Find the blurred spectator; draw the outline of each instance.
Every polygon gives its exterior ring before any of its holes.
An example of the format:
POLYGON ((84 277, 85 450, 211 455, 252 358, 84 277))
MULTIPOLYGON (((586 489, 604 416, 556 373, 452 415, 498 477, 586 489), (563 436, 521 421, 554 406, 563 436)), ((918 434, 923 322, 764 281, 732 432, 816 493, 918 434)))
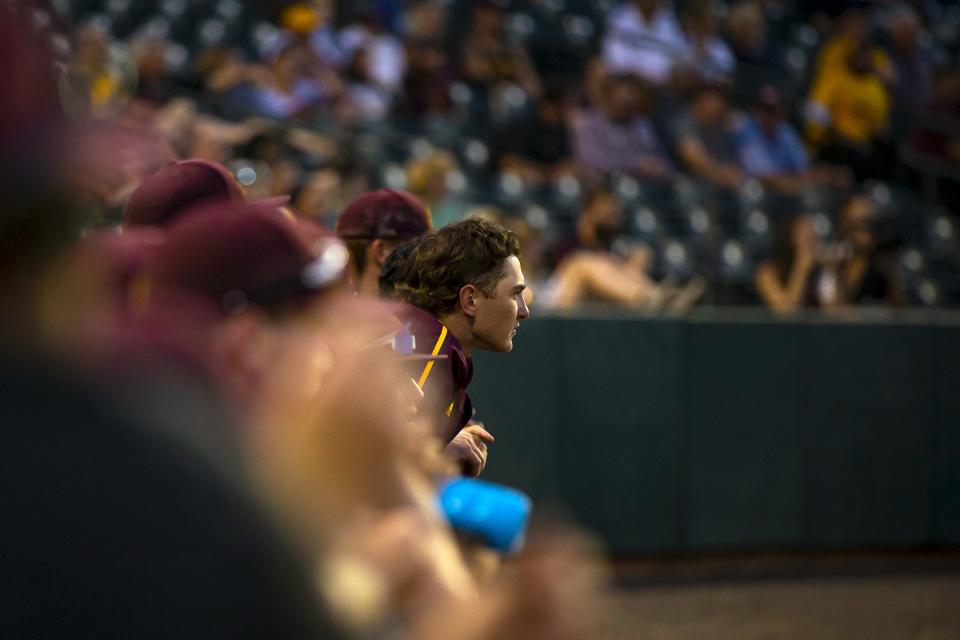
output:
POLYGON ((306 3, 294 2, 282 8, 277 19, 277 24, 287 33, 284 35, 291 35, 300 40, 304 39, 317 29, 326 26, 329 15, 322 15, 320 11, 330 8, 323 2, 306 3))
POLYGON ((509 171, 520 175, 526 182, 537 183, 547 181, 572 171, 574 164, 567 120, 567 107, 563 90, 549 88, 531 112, 509 124, 499 133, 495 148, 495 154, 500 171, 509 171))
POLYGON ((403 82, 403 90, 398 107, 398 112, 407 117, 420 117, 448 113, 454 104, 450 94, 452 84, 458 79, 456 66, 450 58, 445 43, 445 31, 447 24, 447 6, 435 0, 422 0, 408 7, 405 17, 406 34, 405 38, 408 66, 403 82))
POLYGON ((344 198, 342 177, 335 169, 327 168, 309 173, 301 184, 292 195, 292 205, 299 216, 308 220, 314 221, 328 228, 333 228, 340 211, 347 205, 348 201, 344 198))
POLYGON ((629 247, 625 254, 614 252, 615 243, 622 244, 621 231, 624 221, 623 209, 615 193, 605 187, 595 187, 587 196, 574 233, 559 242, 554 251, 552 261, 555 266, 555 274, 548 293, 548 301, 557 308, 568 308, 590 302, 607 302, 637 307, 646 306, 660 306, 670 292, 659 286, 650 276, 653 264, 653 255, 649 248, 640 245, 629 247))
POLYGON ((400 88, 406 67, 406 57, 402 41, 389 30, 387 22, 389 17, 382 7, 367 6, 362 10, 360 22, 344 29, 340 34, 339 41, 346 54, 346 60, 355 60, 357 51, 364 49, 369 80, 391 95, 395 94, 400 88))
POLYGON ((688 53, 688 46, 675 15, 666 0, 633 0, 622 3, 608 15, 603 44, 603 60, 612 73, 631 73, 653 83, 662 84, 669 80, 675 61, 688 53))
POLYGON ((247 68, 243 57, 237 49, 229 47, 212 47, 197 54, 193 61, 193 73, 197 75, 203 90, 214 95, 219 95, 227 92, 246 81, 247 68))
POLYGON ((588 59, 585 66, 583 80, 580 86, 575 87, 572 92, 572 103, 579 108, 586 108, 592 105, 601 105, 605 90, 605 85, 610 75, 601 57, 595 55, 588 59))
POLYGON ((874 203, 865 195, 855 194, 841 206, 839 224, 841 257, 838 262, 838 290, 841 303, 850 305, 881 304, 892 306, 902 306, 906 297, 898 270, 898 248, 890 239, 879 235, 880 225, 874 203))
POLYGON ((579 113, 573 118, 572 127, 574 152, 578 164, 583 170, 602 173, 618 171, 628 173, 644 179, 663 180, 671 174, 672 169, 664 148, 657 136, 649 116, 652 107, 650 92, 642 89, 637 80, 629 76, 614 76, 606 79, 600 104, 579 113))
POLYGON ((932 53, 922 41, 922 25, 915 9, 907 4, 899 4, 887 12, 885 24, 889 43, 886 49, 896 80, 892 87, 894 107, 902 118, 911 120, 916 117, 921 107, 929 100, 931 92, 933 65, 932 53))
POLYGON ((432 43, 442 46, 447 33, 448 23, 448 8, 446 3, 438 0, 418 0, 410 3, 405 15, 405 40, 410 44, 432 43))
POLYGON ((781 221, 776 230, 771 256, 757 268, 755 282, 761 301, 768 307, 776 311, 789 312, 804 308, 830 306, 837 303, 837 284, 835 271, 824 269, 822 248, 811 218, 805 214, 781 221))
POLYGON ((553 249, 549 265, 554 269, 573 253, 580 251, 598 252, 602 253, 611 251, 615 240, 621 235, 625 219, 623 207, 615 193, 605 186, 594 186, 585 196, 575 230, 558 241, 553 249))
POLYGON ((269 68, 269 73, 255 68, 247 78, 255 83, 251 88, 251 102, 254 109, 261 115, 278 118, 288 118, 302 113, 330 99, 339 88, 321 80, 311 67, 312 62, 307 52, 301 46, 291 45, 279 52, 269 68))
POLYGON ((895 82, 895 73, 888 57, 882 48, 874 44, 871 39, 871 26, 870 3, 861 0, 853 2, 843 10, 836 22, 835 34, 825 42, 820 50, 816 60, 813 84, 819 84, 825 76, 829 76, 844 68, 852 55, 858 50, 864 50, 867 60, 863 64, 870 67, 877 76, 888 86, 895 82))
POLYGON ((850 53, 848 58, 836 68, 826 65, 812 88, 808 106, 808 132, 810 139, 820 148, 820 157, 829 162, 850 167, 858 181, 873 177, 881 177, 889 174, 890 154, 888 148, 890 101, 886 85, 874 71, 872 49, 869 45, 861 44, 850 53))
POLYGON ((495 3, 489 0, 479 0, 471 4, 472 23, 460 48, 460 62, 463 78, 473 86, 487 90, 491 98, 499 88, 509 84, 518 85, 524 89, 528 96, 537 97, 541 90, 540 80, 523 47, 511 40, 504 27, 503 10, 495 3))
POLYGON ((784 117, 784 107, 780 95, 775 87, 768 85, 761 88, 755 99, 752 111, 745 116, 738 129, 738 140, 740 163, 746 175, 760 180, 763 185, 783 194, 795 194, 805 187, 832 182, 842 184, 844 178, 835 171, 828 168, 813 168, 809 166, 807 154, 800 135, 784 117))
POLYGON ((464 213, 463 204, 451 191, 449 186, 450 178, 457 169, 457 162, 455 157, 447 151, 434 151, 420 159, 413 159, 406 165, 408 190, 422 201, 431 212, 435 226, 439 228, 461 219, 464 213))
POLYGON ((930 102, 925 106, 912 139, 913 146, 924 153, 941 160, 951 163, 960 163, 960 70, 956 65, 947 65, 936 71, 933 77, 932 94, 930 102))
POLYGON ((731 6, 727 20, 727 29, 730 47, 735 58, 735 70, 733 76, 733 98, 739 106, 747 106, 761 86, 771 84, 779 88, 785 96, 792 98, 792 93, 788 92, 791 77, 780 45, 776 39, 769 36, 765 18, 761 4, 756 0, 740 0, 731 6))
POLYGON ((432 115, 449 113, 454 105, 451 95, 451 88, 456 78, 455 70, 442 44, 433 41, 409 42, 407 53, 409 64, 403 85, 403 89, 397 109, 401 115, 409 117, 428 117, 432 115))
POLYGON ((369 56, 369 50, 364 48, 358 48, 351 57, 345 75, 346 84, 345 93, 347 108, 343 115, 350 119, 356 119, 360 122, 382 120, 389 112, 391 106, 392 96, 388 89, 376 81, 369 56))
POLYGON ((735 60, 729 47, 717 34, 716 26, 711 3, 707 0, 692 0, 686 4, 681 14, 680 20, 686 45, 685 51, 675 64, 675 75, 680 72, 691 77, 692 80, 714 80, 729 79, 735 68, 735 60))
POLYGON ((136 68, 125 49, 117 46, 111 40, 109 31, 97 22, 89 22, 77 30, 74 39, 74 55, 61 86, 65 108, 71 113, 84 116, 89 115, 100 118, 115 115, 128 101, 134 90, 136 79, 136 68))
POLYGON ((652 267, 652 253, 647 247, 634 247, 626 258, 611 253, 575 253, 559 266, 554 278, 550 299, 553 307, 559 309, 572 308, 591 303, 613 303, 638 308, 659 306, 661 299, 660 290, 649 274, 652 267))
POLYGON ((235 147, 235 152, 239 159, 235 161, 234 171, 238 172, 243 171, 245 190, 248 198, 263 199, 290 195, 298 186, 302 179, 302 157, 288 140, 296 130, 289 131, 276 127, 266 128, 244 144, 235 147))
POLYGON ((704 83, 696 90, 688 111, 677 119, 674 125, 678 156, 692 174, 720 187, 734 189, 739 187, 743 179, 740 167, 740 159, 737 154, 737 138, 736 125, 729 108, 726 85, 717 83, 704 83))
POLYGON ((167 61, 168 52, 172 44, 164 38, 158 38, 144 37, 135 42, 132 48, 137 72, 136 98, 155 104, 161 104, 168 100, 174 93, 176 87, 172 72, 167 61))
POLYGON ((346 62, 346 55, 341 46, 338 34, 333 23, 333 8, 331 4, 332 0, 314 0, 308 5, 303 4, 291 6, 287 11, 292 11, 299 7, 301 12, 310 14, 311 30, 309 37, 310 45, 314 55, 320 63, 335 68, 342 67, 346 62))

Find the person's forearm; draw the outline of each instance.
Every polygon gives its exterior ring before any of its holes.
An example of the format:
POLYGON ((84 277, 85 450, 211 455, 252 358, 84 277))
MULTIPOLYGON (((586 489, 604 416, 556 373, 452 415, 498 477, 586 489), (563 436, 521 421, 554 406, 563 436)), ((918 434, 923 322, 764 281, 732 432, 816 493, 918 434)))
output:
POLYGON ((792 309, 798 308, 802 304, 812 266, 808 264, 799 264, 796 260, 791 270, 790 278, 787 290, 786 300, 790 305, 792 309))

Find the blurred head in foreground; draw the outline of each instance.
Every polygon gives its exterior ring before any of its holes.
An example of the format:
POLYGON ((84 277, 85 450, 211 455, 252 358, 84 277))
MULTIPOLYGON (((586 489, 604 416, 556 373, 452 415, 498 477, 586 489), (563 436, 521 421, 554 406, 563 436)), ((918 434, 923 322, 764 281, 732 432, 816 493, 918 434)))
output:
POLYGON ((233 398, 248 398, 266 369, 270 350, 261 348, 266 337, 300 322, 314 314, 322 296, 341 282, 347 259, 345 247, 335 239, 312 237, 307 230, 275 209, 254 205, 223 203, 199 209, 170 228, 163 243, 151 253, 130 285, 128 301, 133 318, 164 318, 164 324, 179 331, 199 356, 210 363, 233 398))
MULTIPOLYGON (((191 159, 169 163, 158 171, 148 176, 132 194, 124 211, 123 224, 125 229, 140 227, 168 227, 191 212, 196 212, 200 207, 218 203, 244 204, 247 199, 242 187, 227 168, 215 162, 199 159, 191 159)), ((266 208, 275 208, 287 203, 290 199, 282 196, 256 203, 266 208)))
POLYGON ((246 426, 243 441, 271 499, 298 531, 317 532, 319 512, 327 512, 326 522, 335 522, 361 503, 396 500, 398 488, 395 467, 407 444, 407 428, 416 409, 417 395, 389 347, 380 347, 399 327, 396 318, 374 301, 356 299, 342 291, 348 255, 340 240, 306 233, 303 226, 277 212, 248 206, 221 206, 193 215, 172 227, 164 244, 151 255, 131 289, 131 312, 135 321, 164 335, 176 327, 173 340, 209 368, 218 386, 246 426))

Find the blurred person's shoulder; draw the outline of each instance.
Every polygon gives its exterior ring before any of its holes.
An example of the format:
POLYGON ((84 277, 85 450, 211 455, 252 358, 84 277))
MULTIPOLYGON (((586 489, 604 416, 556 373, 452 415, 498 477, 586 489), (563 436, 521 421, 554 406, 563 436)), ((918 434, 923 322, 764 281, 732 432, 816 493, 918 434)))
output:
POLYGON ((413 352, 420 355, 438 355, 447 357, 447 364, 452 366, 456 377, 468 377, 459 375, 461 370, 465 371, 469 367, 470 358, 466 353, 459 341, 439 319, 429 312, 405 303, 398 306, 395 312, 401 323, 408 324, 410 332, 414 339, 413 352))
MULTIPOLYGON (((430 337, 435 338, 439 336, 444 329, 444 325, 435 316, 429 312, 407 303, 398 303, 395 307, 394 311, 400 321, 409 325, 411 333, 416 337, 430 337)), ((427 346, 421 344, 419 339, 414 347, 415 352, 419 353, 427 346)))

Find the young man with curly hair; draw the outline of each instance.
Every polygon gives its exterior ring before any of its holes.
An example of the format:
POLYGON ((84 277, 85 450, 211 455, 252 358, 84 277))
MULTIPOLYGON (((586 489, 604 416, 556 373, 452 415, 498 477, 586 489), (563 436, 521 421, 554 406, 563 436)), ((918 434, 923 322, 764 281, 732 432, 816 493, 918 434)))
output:
POLYGON ((446 454, 458 463, 465 475, 478 476, 486 464, 487 444, 494 439, 473 417, 474 411, 466 390, 473 374, 472 353, 477 349, 509 353, 521 321, 530 316, 525 297, 526 286, 519 260, 520 246, 515 234, 498 224, 478 218, 471 218, 428 233, 418 240, 404 267, 402 281, 396 284, 395 297, 409 304, 400 313, 402 321, 409 322, 417 353, 446 356, 443 360, 425 362, 413 376, 425 396, 422 411, 431 417, 437 433, 446 445, 446 454))

